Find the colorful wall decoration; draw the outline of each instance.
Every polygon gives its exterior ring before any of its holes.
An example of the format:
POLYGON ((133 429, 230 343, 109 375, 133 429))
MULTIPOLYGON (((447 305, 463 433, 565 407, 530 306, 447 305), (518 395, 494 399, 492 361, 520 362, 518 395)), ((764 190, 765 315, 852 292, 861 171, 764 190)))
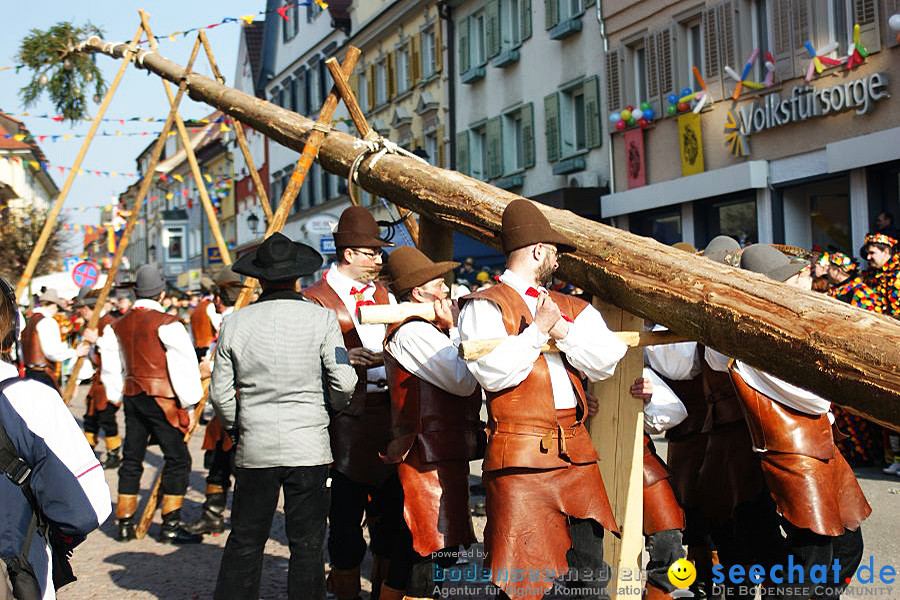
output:
POLYGON ((678 116, 679 141, 682 170, 682 177, 701 173, 705 171, 702 143, 701 120, 700 114, 691 113, 678 116))
POLYGON ((645 186, 646 182, 645 152, 644 145, 644 133, 642 129, 634 129, 625 132, 624 139, 626 160, 625 161, 627 173, 627 183, 628 189, 633 189, 645 186))

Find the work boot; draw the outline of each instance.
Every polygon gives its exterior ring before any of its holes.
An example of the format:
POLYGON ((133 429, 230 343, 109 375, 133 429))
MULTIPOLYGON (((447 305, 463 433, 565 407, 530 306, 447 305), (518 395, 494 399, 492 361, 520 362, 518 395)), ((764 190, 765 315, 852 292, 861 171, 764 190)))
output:
POLYGON ((185 525, 185 530, 193 534, 220 534, 224 532, 224 514, 226 502, 226 494, 224 491, 220 492, 211 492, 208 485, 206 499, 204 503, 202 515, 198 520, 192 523, 185 525))
POLYGON ((103 463, 102 464, 103 469, 107 470, 112 469, 116 469, 120 466, 122 461, 121 448, 117 448, 115 449, 108 449, 103 463))
POLYGON ((404 590, 400 590, 396 589, 390 587, 383 583, 380 588, 380 593, 378 596, 378 600, 403 600, 408 597, 405 594, 404 590))
POLYGON ((116 539, 121 542, 132 540, 136 538, 135 526, 133 521, 133 517, 137 507, 137 495, 124 494, 120 494, 118 498, 116 509, 117 525, 117 530, 116 539))
POLYGON ((160 543, 183 544, 198 543, 202 542, 202 535, 198 535, 187 531, 181 520, 180 508, 171 512, 162 515, 162 523, 158 540, 160 543))
POLYGON ((358 566, 350 569, 340 569, 332 568, 326 578, 326 587, 328 592, 333 595, 339 600, 359 600, 361 588, 360 575, 360 569, 358 566))
POLYGON ((372 586, 372 592, 370 596, 370 600, 379 600, 383 584, 387 577, 390 566, 390 559, 375 555, 373 559, 370 575, 370 579, 372 586))

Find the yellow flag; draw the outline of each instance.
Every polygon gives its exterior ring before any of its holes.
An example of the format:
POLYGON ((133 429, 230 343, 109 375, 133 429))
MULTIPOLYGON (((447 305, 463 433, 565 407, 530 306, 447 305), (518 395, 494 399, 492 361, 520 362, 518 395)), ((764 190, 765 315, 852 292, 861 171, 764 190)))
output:
POLYGON ((28 162, 35 170, 38 170, 40 165, 39 164, 37 161, 32 161, 34 160, 28 162))
POLYGON ((182 176, 178 174, 174 174, 173 177, 176 180, 183 183, 184 180, 182 176))
POLYGON ((678 116, 679 143, 682 169, 682 176, 692 175, 704 172, 704 163, 701 124, 701 115, 692 112, 678 116))
POLYGON ((231 130, 229 126, 227 124, 223 123, 221 124, 220 125, 220 132, 227 132, 231 130))
POLYGON ((16 141, 20 141, 20 142, 24 140, 26 136, 25 134, 15 134, 12 138, 16 141))
POLYGON ((172 200, 174 196, 175 195, 171 192, 170 192, 165 195, 167 200, 172 200))
POLYGON ((111 254, 115 254, 116 250, 116 244, 115 231, 111 223, 108 227, 108 236, 107 240, 108 244, 108 252, 111 254))
POLYGON ((244 22, 247 26, 248 25, 252 24, 255 18, 255 15, 246 15, 240 17, 244 22))
POLYGON ((204 174, 204 177, 209 184, 210 182, 211 184, 212 180, 211 176, 207 173, 208 174, 204 174))

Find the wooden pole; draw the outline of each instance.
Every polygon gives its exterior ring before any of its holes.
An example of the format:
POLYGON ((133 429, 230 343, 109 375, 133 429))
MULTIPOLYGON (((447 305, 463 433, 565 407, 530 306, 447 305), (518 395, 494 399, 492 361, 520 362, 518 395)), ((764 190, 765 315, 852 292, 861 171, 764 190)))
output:
MULTIPOLYGON (((599 402, 599 411, 589 422, 589 431, 599 457, 599 466, 614 515, 622 533, 621 539, 609 534, 604 538, 604 560, 614 568, 607 591, 611 600, 638 600, 642 594, 640 582, 641 555, 643 548, 643 443, 643 403, 630 395, 630 388, 635 379, 641 377, 643 368, 643 351, 637 348, 628 350, 618 365, 613 377, 590 385, 591 393, 599 402), (637 589, 632 593, 617 593, 631 588, 637 589)), ((641 330, 644 320, 616 307, 596 300, 594 305, 600 310, 609 328, 614 331, 641 330)))
MULTIPOLYGON (((85 138, 60 192, 48 213, 40 235, 31 253, 27 264, 16 286, 16 296, 17 301, 28 286, 52 232, 56 224, 63 205, 80 171, 82 163, 106 111, 117 89, 131 59, 130 54, 123 54, 120 66, 100 105, 89 130, 85 138)), ((138 28, 131 43, 132 48, 139 41, 142 28, 138 28)))
MULTIPOLYGON (((334 84, 337 88, 360 135, 364 140, 369 141, 376 139, 377 134, 368 123, 358 102, 347 80, 348 75, 341 73, 336 58, 329 58, 325 63, 333 78, 334 84)), ((414 215, 408 210, 401 207, 399 210, 401 218, 404 219, 407 230, 414 244, 418 247, 420 242, 419 227, 414 215)))
MULTIPOLYGON (((282 229, 295 199, 299 191, 325 137, 325 133, 320 130, 314 130, 307 141, 292 175, 289 183, 282 196, 278 207, 267 227, 266 237, 282 229)), ((139 539, 145 536, 151 523, 158 503, 161 478, 158 474, 136 529, 136 535, 139 539)), ((317 122, 323 125, 330 123, 338 102, 337 90, 333 87, 321 109, 317 122)), ((256 280, 248 277, 244 280, 242 289, 234 305, 234 311, 240 310, 248 304, 256 286, 256 280)), ((347 74, 352 73, 359 58, 360 53, 358 49, 350 48, 340 69, 347 74)), ((199 417, 208 398, 208 388, 209 382, 205 380, 203 397, 195 410, 195 417, 199 417)), ((195 429, 191 428, 185 436, 185 442, 189 441, 195 429)), ((199 419, 195 418, 195 427, 199 419)))
MULTIPOLYGON (((232 263, 230 252, 224 239, 216 213, 210 198, 188 133, 180 114, 176 110, 175 115, 175 123, 180 141, 182 145, 205 212, 224 265, 228 266, 232 263)), ((148 14, 141 10, 140 11, 142 25, 147 34, 152 50, 157 51, 158 43, 154 37, 149 25, 148 14)), ((170 106, 174 107, 174 97, 167 81, 161 80, 170 106)), ((198 35, 192 54, 194 54, 199 50, 200 40, 198 35)))
MULTIPOLYGON (((252 180, 260 200, 265 216, 267 223, 271 222, 273 215, 267 193, 256 168, 240 121, 234 120, 232 122, 234 128, 237 141, 248 168, 252 180)), ((220 83, 224 84, 225 78, 221 73, 216 62, 210 45, 207 37, 204 31, 200 29, 199 38, 205 50, 207 58, 215 78, 220 83)))
MULTIPOLYGON (((187 88, 180 86, 163 128, 152 150, 146 170, 132 207, 111 265, 108 271, 106 282, 102 288, 85 328, 92 329, 97 327, 101 314, 102 308, 108 297, 115 280, 126 250, 129 244, 131 235, 138 220, 141 208, 154 178, 156 168, 159 162, 174 120, 174 116, 187 88)), ((76 361, 71 376, 67 382, 62 395, 65 404, 69 404, 73 397, 78 383, 76 375, 80 370, 85 357, 79 357, 76 361)), ((189 72, 197 55, 195 50, 186 67, 186 72, 189 72)))

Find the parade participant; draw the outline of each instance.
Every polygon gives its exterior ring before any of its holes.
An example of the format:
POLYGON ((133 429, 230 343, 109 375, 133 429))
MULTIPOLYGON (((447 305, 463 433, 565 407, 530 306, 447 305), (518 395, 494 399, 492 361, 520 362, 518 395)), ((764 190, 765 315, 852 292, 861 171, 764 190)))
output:
MULTIPOLYGON (((731 361, 729 370, 747 419, 754 449, 757 453, 768 489, 776 506, 786 538, 788 559, 802 568, 803 579, 789 578, 786 567, 784 582, 774 586, 779 597, 805 598, 822 596, 822 591, 815 589, 811 574, 814 566, 828 574, 828 584, 821 587, 843 589, 855 572, 862 558, 863 540, 860 525, 872 512, 853 473, 834 442, 830 402, 816 395, 739 361, 731 361), (835 560, 841 567, 836 579, 831 569, 835 560)), ((807 263, 794 262, 771 246, 759 244, 744 249, 740 266, 799 289, 811 290, 811 278, 807 263)), ((827 597, 839 597, 839 593, 827 597)))
POLYGON ((34 313, 29 319, 21 334, 23 352, 26 370, 26 377, 46 384, 59 391, 59 382, 57 378, 57 364, 79 356, 86 356, 89 350, 88 344, 81 344, 75 350, 62 341, 60 326, 55 318, 61 310, 66 310, 66 305, 54 289, 48 289, 40 296, 40 306, 34 309, 34 313))
MULTIPOLYGON (((203 511, 201 518, 185 527, 189 532, 199 534, 216 534, 224 531, 224 516, 228 491, 231 486, 232 467, 234 462, 234 444, 218 417, 213 417, 207 425, 202 448, 205 450, 204 463, 208 470, 203 511)), ((219 317, 223 319, 234 311, 234 306, 242 288, 241 277, 230 269, 221 272, 216 279, 213 287, 214 297, 213 302, 219 317)))
POLYGON ((476 541, 469 510, 469 461, 477 459, 484 446, 484 432, 479 416, 482 400, 481 390, 458 353, 459 338, 444 276, 459 264, 454 262, 433 262, 415 247, 401 247, 391 254, 387 265, 391 278, 391 289, 398 300, 419 303, 433 303, 436 317, 433 322, 414 317, 389 326, 386 333, 384 358, 392 404, 391 440, 384 455, 385 462, 396 464, 403 491, 403 512, 407 530, 403 532, 405 545, 409 548, 410 577, 405 586, 397 589, 383 583, 380 600, 431 598, 435 587, 433 575, 436 565, 447 567, 454 564, 458 546, 469 546, 476 541), (447 560, 434 560, 439 555, 447 560))
POLYGON ((463 298, 459 326, 462 341, 505 337, 503 342, 485 356, 466 363, 488 398, 489 434, 482 476, 487 493, 484 566, 501 592, 517 598, 529 594, 539 597, 569 568, 577 569, 578 576, 565 584, 603 594, 609 572, 602 559, 604 529, 618 533, 597 462, 597 456, 584 423, 588 414, 582 376, 594 381, 609 378, 627 348, 608 328, 597 310, 577 298, 547 291, 544 287, 558 266, 556 254, 575 250, 568 238, 554 231, 540 209, 528 200, 518 198, 507 205, 502 216, 501 241, 508 265, 498 285, 463 298), (542 353, 542 345, 553 339, 560 353, 542 353), (515 573, 540 573, 538 577, 516 577, 515 573))
MULTIPOLYGON (((329 428, 334 462, 332 469, 332 490, 328 543, 331 568, 328 579, 329 590, 340 600, 355 599, 360 593, 360 569, 366 550, 362 527, 364 513, 369 529, 371 551, 374 557, 371 578, 374 597, 379 594, 381 585, 390 575, 390 557, 403 530, 402 491, 394 465, 387 465, 379 458, 390 438, 390 403, 382 354, 386 326, 375 324, 359 325, 356 308, 363 305, 395 303, 394 298, 382 284, 376 281, 382 266, 381 248, 390 244, 379 238, 379 228, 371 214, 363 207, 350 207, 343 211, 334 234, 337 259, 320 281, 302 291, 306 298, 336 313, 351 362, 357 370, 358 380, 357 387, 347 409, 332 418, 329 428)), ((392 579, 402 581, 406 576, 406 569, 399 565, 392 579)))
POLYGON ((881 296, 883 313, 900 319, 900 254, 897 240, 884 234, 879 233, 867 235, 860 252, 867 262, 869 267, 862 275, 864 282, 881 296))
POLYGON ((812 287, 813 291, 822 292, 827 292, 831 284, 828 273, 830 262, 828 252, 822 252, 813 262, 813 282, 812 287))
MULTIPOLYGON (((102 347, 113 334, 111 328, 116 321, 105 309, 101 315, 96 329, 85 329, 83 336, 84 340, 92 345, 91 352, 87 355, 93 368, 93 373, 89 381, 90 386, 86 398, 86 411, 83 417, 83 429, 88 442, 92 448, 96 448, 101 430, 105 437, 107 453, 103 463, 103 469, 117 469, 121 463, 121 442, 116 415, 120 405, 115 402, 110 402, 102 381, 102 347)), ((97 294, 86 287, 82 287, 73 303, 86 323, 89 320, 97 302, 97 294)), ((111 369, 121 369, 118 351, 108 355, 107 360, 115 364, 111 369)))
POLYGON ((109 314, 114 318, 118 319, 125 315, 131 307, 134 301, 134 282, 130 273, 120 271, 113 293, 114 296, 112 309, 109 314))
POLYGON ((121 358, 121 370, 112 368, 111 361, 103 361, 101 377, 110 401, 124 401, 125 431, 123 459, 119 472, 116 514, 118 521, 117 540, 127 541, 135 538, 134 514, 136 510, 144 457, 151 437, 159 443, 164 459, 161 477, 162 519, 159 541, 169 543, 200 542, 202 538, 184 531, 181 521, 181 508, 188 483, 192 460, 184 436, 194 421, 193 408, 203 396, 199 370, 188 333, 183 324, 164 312, 160 303, 165 297, 165 282, 155 266, 145 264, 137 270, 134 290, 138 299, 128 313, 111 327, 112 335, 102 344, 101 353, 106 356, 118 351, 121 358))
POLYGON ((214 293, 215 283, 205 276, 201 283, 204 294, 200 300, 190 312, 190 326, 194 345, 198 361, 205 357, 217 335, 222 318, 214 300, 214 293))
POLYGON ((358 381, 342 342, 335 314, 305 301, 295 288, 298 279, 318 271, 323 258, 309 246, 293 242, 280 233, 273 233, 255 250, 241 257, 232 267, 235 272, 259 279, 263 292, 258 301, 226 318, 216 347, 210 397, 223 426, 237 438, 236 483, 232 512, 232 529, 224 550, 214 596, 218 600, 258 598, 264 550, 281 490, 284 494, 285 527, 290 548, 287 595, 290 600, 325 600, 324 553, 326 518, 329 509, 328 466, 332 459, 328 438, 329 408, 334 411, 344 408, 358 381))
POLYGON ((879 313, 883 312, 882 300, 881 296, 864 282, 858 272, 858 266, 855 261, 845 254, 838 252, 828 253, 828 275, 831 285, 828 295, 841 301, 866 310, 879 313))

